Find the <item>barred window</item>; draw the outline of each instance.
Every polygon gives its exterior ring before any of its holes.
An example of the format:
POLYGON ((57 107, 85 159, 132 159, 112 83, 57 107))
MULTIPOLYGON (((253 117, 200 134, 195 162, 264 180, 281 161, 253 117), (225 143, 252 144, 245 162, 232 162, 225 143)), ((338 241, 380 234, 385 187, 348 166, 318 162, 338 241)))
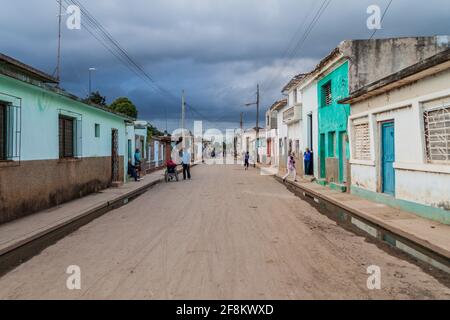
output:
POLYGON ((354 156, 356 160, 371 160, 371 149, 370 132, 369 123, 363 123, 359 124, 354 124, 354 140, 355 138, 354 147, 355 151, 354 156))
POLYGON ((428 110, 424 112, 424 121, 426 149, 427 161, 450 162, 450 106, 448 105, 435 109, 428 110))
POLYGON ((60 115, 59 120, 59 158, 72 158, 75 156, 74 149, 75 149, 74 142, 74 119, 60 115))
POLYGON ((2 104, 0 104, 0 160, 6 160, 7 156, 7 121, 6 110, 6 106, 2 104))

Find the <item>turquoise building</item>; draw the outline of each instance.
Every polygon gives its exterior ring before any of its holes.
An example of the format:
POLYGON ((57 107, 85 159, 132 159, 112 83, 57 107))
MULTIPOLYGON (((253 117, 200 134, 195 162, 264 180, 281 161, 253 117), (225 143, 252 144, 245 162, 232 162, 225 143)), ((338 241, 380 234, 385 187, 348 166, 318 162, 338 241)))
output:
POLYGON ((319 132, 319 157, 320 161, 319 166, 320 178, 319 182, 323 184, 328 184, 345 192, 348 175, 349 141, 347 132, 348 118, 350 114, 350 106, 337 103, 349 95, 349 65, 348 61, 344 61, 334 68, 327 74, 318 81, 318 104, 319 132))

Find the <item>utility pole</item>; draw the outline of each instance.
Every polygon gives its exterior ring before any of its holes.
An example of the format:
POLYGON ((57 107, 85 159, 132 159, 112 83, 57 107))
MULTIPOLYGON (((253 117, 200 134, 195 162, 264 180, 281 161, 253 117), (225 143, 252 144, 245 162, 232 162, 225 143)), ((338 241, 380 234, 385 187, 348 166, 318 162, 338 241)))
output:
POLYGON ((260 140, 259 133, 259 117, 260 99, 260 87, 258 83, 257 86, 257 100, 256 104, 257 106, 257 110, 256 129, 256 141, 257 147, 256 145, 257 159, 257 163, 260 163, 259 149, 260 143, 259 145, 260 140))
POLYGON ((186 145, 185 138, 185 105, 186 107, 185 98, 185 92, 183 89, 182 94, 182 117, 181 121, 182 137, 182 143, 183 149, 186 145))
POLYGON ((96 69, 92 67, 90 68, 89 69, 89 94, 88 96, 90 97, 92 93, 92 72, 95 71, 96 71, 96 69))
POLYGON ((58 82, 57 86, 58 85, 59 87, 60 75, 60 69, 61 61, 60 63, 61 57, 61 39, 62 19, 62 0, 59 0, 59 12, 58 19, 59 23, 58 40, 57 62, 56 73, 56 78, 58 82))
POLYGON ((245 113, 241 113, 240 128, 242 133, 243 130, 244 122, 243 120, 244 114, 245 113))
POLYGON ((181 125, 183 132, 185 128, 185 93, 183 89, 182 94, 182 114, 181 125))
POLYGON ((259 118, 260 98, 260 87, 258 83, 257 86, 257 94, 256 92, 257 97, 257 101, 253 103, 248 103, 244 106, 251 106, 255 105, 258 107, 257 108, 256 129, 255 127, 256 135, 255 146, 256 152, 256 161, 254 166, 256 167, 256 163, 260 163, 259 148, 259 140, 260 142, 259 133, 259 118))

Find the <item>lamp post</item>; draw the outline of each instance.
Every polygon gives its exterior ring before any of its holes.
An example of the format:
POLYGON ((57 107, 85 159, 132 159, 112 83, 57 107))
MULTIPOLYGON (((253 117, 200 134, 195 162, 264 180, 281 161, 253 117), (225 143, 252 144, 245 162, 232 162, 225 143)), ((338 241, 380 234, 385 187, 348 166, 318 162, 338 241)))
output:
POLYGON ((90 69, 89 67, 89 97, 91 96, 92 90, 92 72, 96 71, 96 68, 91 67, 90 69))
POLYGON ((259 134, 259 117, 260 97, 260 87, 258 83, 257 88, 257 98, 256 102, 252 103, 247 103, 245 106, 249 107, 250 106, 256 105, 257 109, 256 122, 256 156, 257 154, 255 166, 256 168, 256 163, 260 163, 259 150, 259 143, 260 139, 259 134))

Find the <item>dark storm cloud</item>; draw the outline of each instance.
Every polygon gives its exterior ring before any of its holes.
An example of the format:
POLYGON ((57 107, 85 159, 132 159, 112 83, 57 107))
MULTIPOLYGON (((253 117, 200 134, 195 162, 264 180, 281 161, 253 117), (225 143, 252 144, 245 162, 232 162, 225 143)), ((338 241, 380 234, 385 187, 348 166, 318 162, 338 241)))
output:
MULTIPOLYGON (((254 101, 257 82, 262 83, 262 100, 264 108, 280 97, 280 88, 293 75, 310 69, 344 39, 368 38, 371 32, 366 28, 367 6, 377 4, 384 10, 388 0, 333 0, 301 49, 289 60, 284 59, 288 45, 297 43, 322 2, 317 0, 185 0, 158 1, 138 0, 80 0, 83 4, 129 52, 159 84, 178 97, 185 88, 188 101, 197 111, 187 110, 190 121, 206 115, 209 121, 219 120, 221 126, 239 122, 240 112, 244 111, 247 125, 251 125, 255 116, 254 108, 244 108, 243 104, 254 101), (306 17, 308 22, 299 30, 306 17)), ((109 101, 119 96, 128 96, 138 105, 141 117, 165 127, 166 123, 171 127, 179 123, 181 101, 155 91, 121 64, 85 30, 71 31, 63 29, 62 86, 83 97, 88 93, 88 67, 98 68, 94 75, 94 88, 107 96, 109 101)), ((52 73, 55 67, 57 24, 57 5, 55 0, 1 0, 0 51, 46 71, 52 73)), ((449 0, 430 0, 426 1, 394 0, 377 37, 448 34, 450 25, 447 13, 450 8, 449 0)))

